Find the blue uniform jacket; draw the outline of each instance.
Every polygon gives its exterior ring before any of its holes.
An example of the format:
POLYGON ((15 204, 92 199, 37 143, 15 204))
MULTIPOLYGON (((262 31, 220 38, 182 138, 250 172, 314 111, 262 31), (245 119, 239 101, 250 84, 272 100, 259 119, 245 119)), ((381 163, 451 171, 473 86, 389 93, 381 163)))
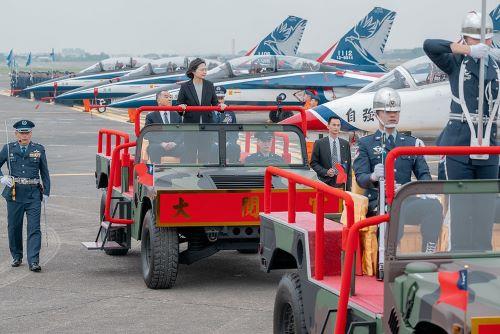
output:
MULTIPOLYGON (((459 98, 459 74, 462 61, 465 61, 466 69, 464 80, 464 98, 468 109, 471 114, 478 114, 479 76, 479 62, 468 56, 453 54, 450 47, 452 42, 443 40, 433 39, 429 39, 424 42, 423 48, 428 57, 442 70, 449 76, 450 85, 453 96, 459 98)), ((459 120, 449 120, 438 140, 437 144, 441 146, 469 146, 471 133, 467 121, 463 122, 459 120)), ((485 88, 491 86, 491 93, 494 102, 499 92, 499 84, 495 67, 500 65, 493 57, 489 57, 485 73, 485 88)), ((493 165, 498 164, 498 156, 490 156, 489 160, 473 160, 474 164, 479 165, 493 165)), ((460 104, 452 100, 450 109, 451 113, 461 115, 463 110, 460 104)), ((490 138, 490 146, 497 146, 496 140, 497 128, 495 121, 493 125, 490 138)), ((468 156, 450 156, 449 158, 457 160, 466 163, 470 160, 468 156)), ((489 103, 485 97, 483 115, 489 116, 489 103)))
POLYGON ((234 112, 230 111, 225 111, 227 112, 215 112, 215 119, 216 123, 233 124, 237 123, 236 122, 236 116, 234 112))
MULTIPOLYGON (((18 142, 13 142, 8 144, 10 153, 10 166, 11 168, 10 175, 17 178, 40 179, 43 186, 43 194, 50 195, 50 178, 44 146, 36 143, 30 142, 25 153, 22 153, 18 142)), ((24 185, 16 183, 16 201, 27 203, 37 200, 41 200, 41 195, 39 187, 32 185, 24 185)), ((8 154, 7 145, 4 145, 0 153, 0 168, 7 162, 8 154)), ((12 200, 11 191, 13 189, 6 186, 2 194, 7 200, 12 200)), ((0 176, 3 176, 1 169, 0 176)))
MULTIPOLYGON (((353 167, 358 185, 366 189, 365 194, 369 200, 369 206, 372 211, 377 206, 378 194, 378 182, 372 182, 370 177, 374 170, 375 165, 382 163, 382 150, 381 139, 382 133, 379 129, 375 134, 366 136, 359 139, 358 146, 358 151, 353 163, 353 167)), ((431 180, 429 168, 423 156, 401 156, 396 161, 395 166, 396 172, 395 179, 398 184, 405 184, 411 181, 412 172, 418 180, 431 180)), ((404 146, 417 146, 417 138, 398 133, 395 142, 395 147, 404 146)))

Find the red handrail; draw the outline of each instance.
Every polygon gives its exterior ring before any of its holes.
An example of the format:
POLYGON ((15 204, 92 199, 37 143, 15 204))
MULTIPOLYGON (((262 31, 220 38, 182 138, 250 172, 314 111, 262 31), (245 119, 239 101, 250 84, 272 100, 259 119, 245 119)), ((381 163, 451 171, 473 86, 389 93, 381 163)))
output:
MULTIPOLYGON (((291 155, 289 151, 290 141, 289 135, 285 133, 281 132, 276 132, 274 133, 275 137, 279 137, 282 138, 283 142, 283 156, 284 160, 288 163, 291 163, 291 155)), ((274 154, 275 152, 276 140, 274 138, 273 143, 271 150, 274 154)))
POLYGON ((271 166, 266 168, 264 183, 264 212, 268 214, 271 212, 271 197, 272 175, 279 176, 287 179, 289 188, 288 197, 288 223, 295 223, 296 213, 295 201, 296 189, 296 183, 301 184, 312 188, 316 190, 316 231, 315 254, 315 273, 314 275, 317 280, 322 280, 324 276, 324 194, 326 193, 334 196, 343 199, 347 210, 347 226, 343 229, 348 231, 354 225, 354 203, 350 195, 343 190, 331 187, 321 182, 312 180, 294 173, 275 167, 271 166))
POLYGON ((385 168, 386 182, 386 192, 387 202, 390 206, 392 202, 395 194, 395 161, 399 156, 404 155, 460 155, 483 154, 492 154, 496 155, 500 154, 500 146, 484 147, 456 146, 439 146, 417 147, 409 147, 396 147, 389 152, 386 158, 385 168))
MULTIPOLYGON (((103 128, 99 130, 98 135, 98 142, 97 146, 98 150, 98 154, 103 152, 103 136, 106 135, 106 151, 105 155, 110 157, 111 151, 111 136, 114 136, 115 140, 115 146, 117 146, 121 144, 121 140, 123 137, 124 143, 128 143, 129 141, 129 136, 127 133, 120 131, 111 129, 107 129, 103 128)), ((128 153, 128 148, 126 152, 128 153)))
POLYGON ((344 334, 346 325, 348 301, 349 301, 352 276, 352 269, 354 257, 354 254, 357 248, 359 237, 359 230, 365 227, 376 225, 389 221, 389 217, 388 213, 383 215, 371 217, 357 222, 350 228, 347 240, 347 247, 344 259, 344 267, 342 271, 339 301, 337 307, 337 314, 334 333, 337 334, 344 334))
POLYGON ((136 142, 130 142, 123 144, 119 145, 114 148, 111 159, 110 174, 108 180, 108 186, 105 205, 104 216, 105 221, 112 223, 121 224, 133 224, 134 220, 130 219, 112 218, 110 212, 111 200, 113 189, 115 185, 117 172, 119 173, 122 165, 122 161, 120 158, 119 154, 121 150, 125 150, 125 151, 122 157, 123 161, 127 162, 131 160, 128 154, 128 148, 136 146, 136 142))
MULTIPOLYGON (((304 135, 307 136, 307 126, 306 113, 304 108, 299 106, 284 106, 280 107, 274 106, 237 106, 229 105, 223 110, 226 111, 240 112, 249 111, 276 111, 279 109, 283 111, 298 111, 301 115, 301 129, 304 135)), ((145 111, 184 111, 180 106, 144 106, 136 109, 135 120, 135 133, 138 137, 140 133, 140 114, 145 111)), ((189 112, 192 111, 202 112, 213 111, 221 111, 220 106, 187 106, 185 110, 189 112)))

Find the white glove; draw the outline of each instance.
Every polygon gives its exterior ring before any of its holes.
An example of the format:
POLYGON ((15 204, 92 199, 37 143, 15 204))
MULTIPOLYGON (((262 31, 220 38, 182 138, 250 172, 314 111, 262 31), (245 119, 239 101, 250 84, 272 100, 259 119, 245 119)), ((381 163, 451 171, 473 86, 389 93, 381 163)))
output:
POLYGON ((374 182, 378 181, 380 178, 384 177, 384 166, 382 163, 378 163, 380 164, 375 165, 374 170, 375 171, 371 174, 370 179, 374 182))
POLYGON ((48 200, 49 196, 44 194, 42 200, 44 205, 47 205, 48 204, 48 200))
POLYGON ((10 176, 9 176, 5 175, 7 176, 2 176, 0 180, 0 183, 8 187, 12 187, 13 185, 13 178, 10 176))
POLYGON ((469 55, 473 58, 478 59, 486 57, 488 55, 490 48, 490 47, 485 44, 479 43, 480 44, 472 45, 470 47, 470 51, 469 55))

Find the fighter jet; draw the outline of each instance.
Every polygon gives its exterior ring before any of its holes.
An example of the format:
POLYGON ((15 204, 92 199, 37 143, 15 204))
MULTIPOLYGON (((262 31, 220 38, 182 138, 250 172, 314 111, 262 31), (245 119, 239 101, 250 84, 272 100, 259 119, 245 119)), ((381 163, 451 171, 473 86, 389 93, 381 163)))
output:
MULTIPOLYGON (((277 57, 275 58, 258 58, 244 57, 235 59, 211 71, 207 77, 218 85, 224 86, 228 91, 226 98, 227 103, 236 104, 263 104, 276 103, 276 98, 281 94, 286 97, 281 103, 292 105, 303 104, 304 89, 312 89, 317 91, 323 103, 335 98, 351 94, 358 89, 382 75, 384 73, 371 73, 340 70, 334 67, 322 65, 317 62, 299 58, 294 59, 277 57), (280 62, 284 62, 285 66, 280 66, 280 62)), ((132 108, 143 105, 154 105, 156 92, 163 89, 174 90, 179 87, 174 85, 161 87, 155 90, 135 95, 113 102, 111 106, 132 108)), ((364 22, 377 22, 381 19, 376 16, 383 12, 386 21, 392 22, 396 13, 380 8, 376 8, 369 13, 357 26, 364 22)), ((373 24, 375 30, 372 35, 378 35, 378 30, 384 30, 383 35, 386 36, 390 30, 390 24, 373 24)), ((358 53, 357 49, 351 44, 348 49, 343 49, 350 54, 358 53)), ((354 28, 343 36, 341 40, 353 37, 354 28)), ((377 48, 383 49, 387 38, 385 37, 377 48)), ((360 42, 360 46, 367 45, 374 47, 373 43, 360 42)), ((370 53, 367 49, 362 53, 370 53)), ((353 66, 353 62, 348 65, 353 66)))
POLYGON ((376 7, 336 43, 318 58, 317 61, 327 65, 333 65, 343 69, 348 69, 371 72, 386 72, 387 70, 378 60, 382 55, 393 23, 397 13, 381 7, 376 7))
MULTIPOLYGON (((327 120, 332 116, 338 116, 341 120, 342 131, 374 132, 379 128, 372 106, 373 97, 376 91, 384 87, 390 87, 398 90, 401 97, 402 109, 398 129, 415 132, 434 133, 442 130, 448 120, 449 107, 451 99, 451 93, 447 75, 434 65, 428 57, 424 56, 409 61, 399 66, 376 81, 361 89, 353 95, 337 99, 306 111, 308 125, 308 129, 322 131, 326 130, 327 120)), ((500 21, 500 4, 490 14, 494 23, 495 37, 498 37, 498 32, 500 21)), ((300 124, 300 115, 296 115, 283 121, 282 124, 300 124)))
MULTIPOLYGON (((171 61, 167 59, 163 59, 158 61, 143 65, 143 67, 129 73, 118 80, 114 79, 104 82, 99 81, 71 91, 61 95, 58 95, 57 100, 75 100, 96 98, 103 99, 113 99, 120 98, 136 94, 152 89, 188 79, 183 73, 177 72, 167 71, 167 63, 171 61)), ((289 16, 279 25, 255 47, 248 51, 247 55, 257 55, 261 54, 274 55, 295 55, 300 44, 303 32, 307 24, 307 20, 294 16, 289 16)), ((207 65, 209 69, 213 68, 215 64, 220 65, 214 60, 208 60, 207 65)), ((187 64, 178 67, 183 69, 187 68, 187 64)))
POLYGON ((133 57, 118 57, 116 58, 109 58, 101 61, 75 74, 57 78, 50 80, 28 87, 23 91, 28 92, 51 92, 55 90, 59 93, 69 91, 97 81, 109 80, 125 74, 151 61, 150 59, 133 57))
MULTIPOLYGON (((247 56, 233 59, 215 68, 207 73, 207 79, 213 82, 215 86, 224 86, 227 90, 226 103, 231 104, 251 105, 260 104, 267 105, 276 103, 278 96, 282 105, 298 105, 303 103, 304 91, 308 89, 315 90, 323 103, 337 97, 350 95, 368 83, 378 78, 372 74, 349 71, 341 71, 334 67, 321 64, 313 60, 288 56, 247 56)), ((176 100, 179 84, 173 84, 153 89, 141 94, 137 94, 115 101, 109 105, 110 107, 129 108, 156 105, 156 92, 168 89, 176 100)))
MULTIPOLYGON (((380 88, 389 87, 397 90, 401 97, 402 110, 398 127, 402 130, 422 130, 429 131, 442 129, 448 118, 448 113, 451 94, 447 75, 434 65, 426 55, 402 64, 379 79, 371 83, 352 95, 337 99, 306 111, 308 125, 308 129, 321 131, 326 129, 327 120, 332 116, 338 116, 341 120, 341 131, 375 132, 378 128, 378 123, 372 105, 374 95, 380 88)), ((300 124, 300 115, 295 115, 281 122, 285 124, 300 124)))
MULTIPOLYGON (((189 79, 185 76, 185 72, 189 63, 195 57, 168 57, 150 62, 120 77, 113 78, 106 81, 101 81, 76 89, 67 92, 57 96, 55 101, 66 100, 76 100, 97 98, 102 99, 107 99, 125 97, 151 89, 189 79)), ((208 69, 213 69, 222 63, 213 59, 205 59, 208 69)))

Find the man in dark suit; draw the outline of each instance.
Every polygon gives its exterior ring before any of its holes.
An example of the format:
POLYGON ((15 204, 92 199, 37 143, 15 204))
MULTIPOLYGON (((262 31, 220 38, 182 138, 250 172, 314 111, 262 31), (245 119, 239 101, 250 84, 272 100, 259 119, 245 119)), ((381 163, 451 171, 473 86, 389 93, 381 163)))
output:
MULTIPOLYGON (((161 156, 178 156, 181 139, 178 133, 172 132, 167 132, 161 135, 157 134, 149 138, 148 154, 152 163, 161 163, 161 156)), ((165 111, 156 111, 150 113, 146 116, 145 125, 156 124, 171 124, 182 123, 182 118, 177 112, 165 111)), ((156 98, 158 106, 172 106, 172 97, 169 91, 161 91, 157 93, 156 98)))
POLYGON ((330 186, 339 187, 343 186, 337 183, 338 170, 335 166, 338 162, 342 166, 347 176, 346 190, 350 190, 351 186, 351 152, 349 142, 338 137, 340 132, 341 124, 340 119, 336 116, 329 117, 327 128, 328 126, 329 136, 318 140, 314 144, 310 163, 311 167, 317 174, 319 179, 330 186))

